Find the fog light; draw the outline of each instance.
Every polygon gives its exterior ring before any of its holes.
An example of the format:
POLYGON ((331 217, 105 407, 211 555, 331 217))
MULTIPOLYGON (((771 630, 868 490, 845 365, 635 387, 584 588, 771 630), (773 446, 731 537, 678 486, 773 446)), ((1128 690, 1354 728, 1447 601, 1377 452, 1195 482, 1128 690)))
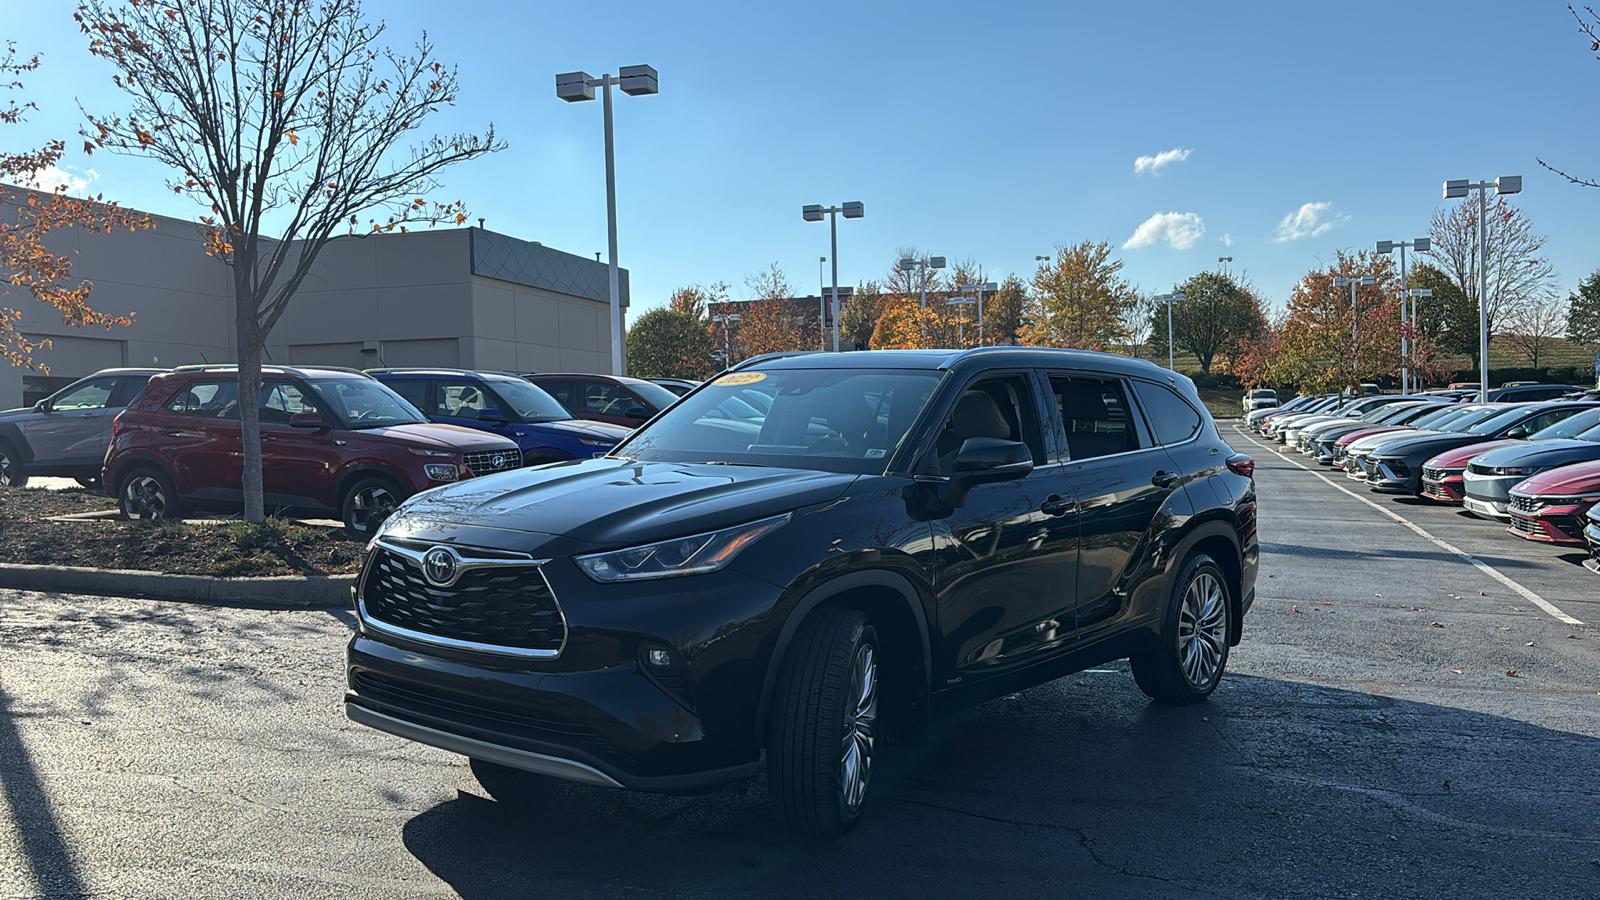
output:
POLYGON ((671 654, 666 649, 651 648, 646 651, 646 660, 649 665, 661 667, 671 666, 672 662, 671 654))

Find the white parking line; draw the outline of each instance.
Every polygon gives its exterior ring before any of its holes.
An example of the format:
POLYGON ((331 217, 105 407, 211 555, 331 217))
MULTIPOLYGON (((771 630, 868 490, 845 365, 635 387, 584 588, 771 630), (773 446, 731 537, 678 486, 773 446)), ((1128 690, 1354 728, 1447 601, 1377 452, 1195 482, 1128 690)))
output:
POLYGON ((1440 548, 1459 557, 1508 587, 1559 621, 1572 625, 1581 625, 1585 623, 1566 613, 1540 596, 1489 565, 1443 540, 1434 536, 1414 523, 1396 515, 1388 509, 1337 484, 1320 473, 1290 458, 1283 452, 1257 441, 1236 424, 1233 429, 1247 440, 1265 450, 1276 453, 1281 459, 1310 473, 1335 489, 1367 505, 1396 523, 1404 526, 1440 548))

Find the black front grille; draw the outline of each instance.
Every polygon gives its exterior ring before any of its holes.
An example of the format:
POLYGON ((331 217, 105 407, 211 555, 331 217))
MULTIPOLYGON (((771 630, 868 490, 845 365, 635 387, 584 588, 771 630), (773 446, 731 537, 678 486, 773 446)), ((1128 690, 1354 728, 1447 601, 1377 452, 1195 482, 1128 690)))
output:
POLYGON ((1538 511, 1544 504, 1529 496, 1511 494, 1509 508, 1513 512, 1532 513, 1538 511))
POLYGON ((470 452, 463 455, 464 464, 476 475, 484 475, 520 468, 523 462, 520 451, 513 449, 511 450, 470 452))
POLYGON ((374 705, 479 729, 529 740, 583 748, 598 755, 626 759, 619 749, 588 727, 531 704, 501 702, 493 705, 483 703, 484 698, 439 689, 366 670, 356 670, 352 680, 357 695, 374 705))
POLYGON ((1438 481, 1444 479, 1447 475, 1448 470, 1439 468, 1424 467, 1422 471, 1422 478, 1429 480, 1438 481))
POLYGON ((1459 499, 1457 495, 1453 494, 1450 489, 1441 483, 1434 482, 1424 484, 1424 494, 1431 498, 1446 501, 1452 501, 1459 499))
POLYGON ((1384 460, 1383 464, 1387 466, 1393 476, 1399 479, 1405 479, 1409 477, 1409 468, 1401 459, 1395 459, 1391 460, 1384 460))
POLYGON ((420 564, 382 547, 375 550, 366 575, 362 598, 367 616, 381 625, 386 624, 432 636, 484 645, 552 653, 560 651, 567 631, 559 605, 536 565, 465 570, 454 584, 444 589, 426 583, 420 564))

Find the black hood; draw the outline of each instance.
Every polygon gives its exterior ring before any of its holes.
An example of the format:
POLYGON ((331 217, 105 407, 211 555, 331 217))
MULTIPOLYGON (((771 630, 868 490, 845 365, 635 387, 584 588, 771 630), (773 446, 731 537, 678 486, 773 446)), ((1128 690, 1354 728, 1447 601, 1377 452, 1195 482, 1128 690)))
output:
POLYGON ((388 529, 402 533, 432 525, 467 525, 564 537, 595 545, 628 546, 718 529, 837 499, 858 476, 796 469, 595 459, 577 461, 472 479, 417 495, 391 522, 388 529))
POLYGON ((1484 443, 1496 440, 1496 437, 1466 433, 1432 432, 1404 438, 1383 445, 1375 451, 1375 455, 1387 457, 1409 456, 1419 453, 1432 455, 1478 443, 1484 443))

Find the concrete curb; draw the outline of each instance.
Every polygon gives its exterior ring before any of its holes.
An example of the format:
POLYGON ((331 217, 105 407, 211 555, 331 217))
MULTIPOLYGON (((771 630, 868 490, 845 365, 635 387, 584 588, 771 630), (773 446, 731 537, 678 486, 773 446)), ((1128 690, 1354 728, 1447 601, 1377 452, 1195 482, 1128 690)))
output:
POLYGON ((141 571, 38 565, 0 564, 0 588, 45 592, 106 595, 214 605, 260 608, 328 608, 348 606, 357 575, 245 577, 225 577, 152 573, 141 571))

